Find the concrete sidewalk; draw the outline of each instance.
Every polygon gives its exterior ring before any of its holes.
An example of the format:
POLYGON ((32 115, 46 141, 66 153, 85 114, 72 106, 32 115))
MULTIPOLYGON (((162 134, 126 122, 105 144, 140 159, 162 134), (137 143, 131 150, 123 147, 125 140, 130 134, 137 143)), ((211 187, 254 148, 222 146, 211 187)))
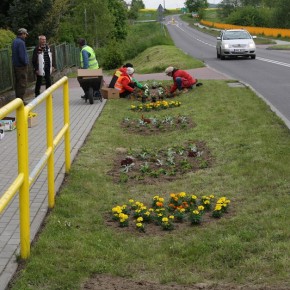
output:
MULTIPOLYGON (((19 205, 18 196, 17 194, 0 218, 0 290, 5 290, 9 282, 17 269, 17 263, 16 258, 19 253, 20 234, 19 233, 19 205)), ((69 86, 70 101, 71 139, 71 161, 73 161, 77 153, 82 146, 106 103, 106 99, 102 102, 96 101, 91 105, 80 98, 83 93, 76 79, 69 79, 69 86)), ((17 175, 17 155, 16 130, 5 133, 4 139, 0 140, 1 163, 0 172, 0 197, 7 190, 17 175)), ((30 198, 31 214, 30 218, 31 226, 31 242, 34 238, 39 230, 48 209, 47 194, 47 172, 45 168, 30 189, 30 198)), ((44 102, 37 107, 34 112, 38 113, 38 123, 35 127, 29 128, 29 169, 33 169, 39 160, 43 156, 46 146, 46 132, 45 121, 46 107, 44 102)), ((54 117, 54 137, 63 126, 63 111, 62 88, 56 91, 53 95, 54 117)), ((58 191, 64 179, 64 145, 63 141, 57 148, 55 152, 55 190, 58 191)), ((188 71, 198 80, 207 79, 229 79, 229 77, 210 68, 206 67, 188 71)), ((154 80, 173 80, 162 73, 158 74, 142 75, 136 74, 135 76, 139 81, 154 80)), ((107 84, 110 82, 111 77, 105 76, 104 79, 107 84)))

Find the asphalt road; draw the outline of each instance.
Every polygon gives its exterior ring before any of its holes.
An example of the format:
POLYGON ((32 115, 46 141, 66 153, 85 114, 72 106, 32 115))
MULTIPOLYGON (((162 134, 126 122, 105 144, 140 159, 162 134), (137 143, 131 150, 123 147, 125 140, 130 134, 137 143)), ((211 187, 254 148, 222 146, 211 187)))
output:
POLYGON ((204 33, 190 27, 177 16, 174 16, 174 22, 171 17, 166 19, 166 25, 171 36, 176 46, 186 53, 195 58, 202 60, 207 65, 229 76, 233 79, 241 81, 251 86, 257 93, 261 95, 277 114, 289 125, 290 123, 290 51, 267 50, 267 45, 261 45, 257 46, 257 56, 255 60, 248 58, 231 59, 221 60, 216 58, 216 38, 204 33))

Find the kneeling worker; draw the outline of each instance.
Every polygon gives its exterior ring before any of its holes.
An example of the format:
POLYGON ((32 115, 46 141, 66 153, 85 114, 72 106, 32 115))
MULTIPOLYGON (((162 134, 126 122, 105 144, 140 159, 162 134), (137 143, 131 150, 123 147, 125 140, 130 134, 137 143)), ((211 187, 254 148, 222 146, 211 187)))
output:
POLYGON ((135 85, 135 84, 132 79, 134 71, 135 70, 131 67, 129 67, 126 69, 126 73, 122 74, 117 80, 114 87, 115 89, 119 90, 120 98, 124 98, 126 97, 134 91, 135 85))
POLYGON ((192 89, 193 87, 197 82, 198 81, 185 71, 172 67, 168 67, 165 71, 165 74, 168 76, 172 77, 173 79, 174 84, 171 86, 170 90, 170 94, 172 94, 178 89, 179 91, 184 90, 186 93, 187 89, 192 89))

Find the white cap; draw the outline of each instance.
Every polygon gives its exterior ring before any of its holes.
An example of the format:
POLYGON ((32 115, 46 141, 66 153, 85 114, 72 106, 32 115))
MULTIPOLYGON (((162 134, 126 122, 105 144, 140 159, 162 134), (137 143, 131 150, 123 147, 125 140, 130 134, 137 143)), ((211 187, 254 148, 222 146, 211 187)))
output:
POLYGON ((169 66, 171 67, 166 68, 165 73, 165 74, 169 75, 168 74, 173 72, 174 68, 175 67, 169 66))
POLYGON ((130 67, 127 68, 127 73, 128 75, 132 75, 134 72, 134 68, 130 67))

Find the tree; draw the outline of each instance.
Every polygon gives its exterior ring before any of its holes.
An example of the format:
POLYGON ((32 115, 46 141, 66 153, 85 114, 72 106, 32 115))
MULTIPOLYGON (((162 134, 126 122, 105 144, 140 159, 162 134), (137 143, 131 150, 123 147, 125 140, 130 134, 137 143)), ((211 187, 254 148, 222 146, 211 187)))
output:
POLYGON ((32 0, 34 1, 28 0, 14 0, 10 5, 8 12, 8 20, 9 26, 15 33, 21 27, 25 27, 29 32, 29 37, 27 40, 27 45, 35 45, 36 40, 39 33, 37 29, 39 23, 44 21, 48 12, 52 8, 52 4, 53 4, 52 0, 44 0, 40 1, 32 0))
POLYGON ((290 28, 290 11, 289 0, 279 0, 276 2, 278 2, 276 7, 274 11, 274 17, 273 21, 274 25, 278 28, 290 28))
POLYGON ((66 16, 69 12, 71 7, 70 6, 69 0, 53 0, 53 4, 45 19, 38 24, 37 29, 38 31, 43 32, 40 34, 45 34, 48 39, 53 38, 58 34, 61 20, 66 17, 66 16))
POLYGON ((218 6, 218 13, 220 18, 225 18, 227 17, 233 12, 240 6, 240 4, 239 0, 223 0, 218 6))
POLYGON ((185 6, 189 11, 190 12, 196 12, 200 10, 200 9, 204 9, 208 7, 208 3, 207 0, 188 0, 184 3, 185 5, 185 6))
POLYGON ((116 0, 109 0, 108 3, 109 10, 113 17, 114 17, 113 22, 114 27, 112 33, 112 37, 110 38, 118 40, 125 39, 127 35, 127 18, 128 16, 126 3, 124 1, 116 0))
POLYGON ((144 9, 145 7, 145 6, 142 0, 132 0, 131 4, 131 8, 134 7, 135 7, 139 10, 140 9, 144 9))
POLYGON ((109 9, 108 0, 78 0, 74 13, 70 21, 71 24, 75 29, 78 34, 78 38, 80 37, 85 38, 90 45, 97 47, 102 46, 109 42, 112 37, 112 32, 114 28, 114 18, 109 9))
POLYGON ((2 0, 0 4, 0 27, 2 27, 6 28, 8 20, 8 13, 10 5, 11 0, 2 0))

